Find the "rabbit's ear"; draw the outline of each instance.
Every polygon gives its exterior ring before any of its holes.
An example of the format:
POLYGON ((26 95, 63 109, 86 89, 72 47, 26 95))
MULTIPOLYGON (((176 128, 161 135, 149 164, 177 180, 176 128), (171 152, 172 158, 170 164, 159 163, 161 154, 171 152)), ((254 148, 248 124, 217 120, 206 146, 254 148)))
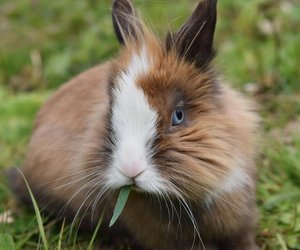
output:
POLYGON ((211 60, 214 56, 215 52, 213 46, 213 41, 216 22, 216 10, 217 0, 202 0, 199 4, 190 18, 186 22, 183 27, 173 34, 168 34, 166 44, 167 50, 174 49, 181 56, 190 62, 194 63, 199 67, 207 65, 211 60))
POLYGON ((112 10, 112 16, 113 24, 116 36, 121 44, 126 44, 126 42, 139 39, 143 36, 142 26, 137 14, 136 13, 130 0, 114 0, 112 10))

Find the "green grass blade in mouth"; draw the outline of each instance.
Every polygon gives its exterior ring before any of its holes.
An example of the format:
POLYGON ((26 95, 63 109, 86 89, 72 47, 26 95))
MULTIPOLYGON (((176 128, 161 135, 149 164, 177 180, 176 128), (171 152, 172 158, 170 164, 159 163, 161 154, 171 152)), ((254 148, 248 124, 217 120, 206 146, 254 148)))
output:
POLYGON ((128 199, 131 188, 131 186, 125 186, 121 188, 120 191, 115 208, 114 209, 113 215, 110 222, 109 227, 113 226, 116 221, 122 212, 128 199))

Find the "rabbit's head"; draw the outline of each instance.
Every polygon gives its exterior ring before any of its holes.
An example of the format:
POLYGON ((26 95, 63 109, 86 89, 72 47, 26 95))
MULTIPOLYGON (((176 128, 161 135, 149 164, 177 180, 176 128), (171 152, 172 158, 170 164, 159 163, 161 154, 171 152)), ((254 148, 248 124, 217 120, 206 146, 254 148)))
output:
POLYGON ((238 189, 242 185, 248 185, 251 181, 251 174, 245 169, 248 159, 245 155, 252 151, 252 132, 255 118, 247 110, 246 105, 241 97, 234 93, 226 94, 211 63, 214 56, 213 42, 216 20, 216 0, 202 0, 192 15, 177 32, 168 34, 165 39, 158 39, 141 23, 129 0, 115 0, 112 15, 116 34, 122 46, 120 54, 113 63, 109 87, 110 109, 107 125, 108 129, 107 138, 108 160, 103 178, 106 187, 113 189, 133 184, 140 190, 160 195, 182 196, 194 200, 205 199, 211 195, 238 189))

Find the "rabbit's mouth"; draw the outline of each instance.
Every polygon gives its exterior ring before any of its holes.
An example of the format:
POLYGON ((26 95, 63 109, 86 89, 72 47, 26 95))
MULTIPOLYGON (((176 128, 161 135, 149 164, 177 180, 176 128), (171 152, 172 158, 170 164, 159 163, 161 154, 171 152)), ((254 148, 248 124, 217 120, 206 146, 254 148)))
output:
POLYGON ((135 184, 132 185, 132 190, 140 193, 144 192, 142 189, 135 184))

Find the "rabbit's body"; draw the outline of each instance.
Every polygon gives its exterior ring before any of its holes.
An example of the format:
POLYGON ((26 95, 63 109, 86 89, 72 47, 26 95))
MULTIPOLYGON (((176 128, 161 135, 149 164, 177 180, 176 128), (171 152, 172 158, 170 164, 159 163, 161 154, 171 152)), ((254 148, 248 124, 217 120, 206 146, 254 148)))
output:
MULTIPOLYGON (((39 112, 25 162, 22 169, 39 203, 55 215, 67 208, 69 217, 78 217, 96 223, 101 213, 105 211, 103 230, 110 235, 123 233, 130 236, 141 246, 147 249, 257 249, 254 241, 256 224, 255 193, 255 142, 258 117, 252 112, 252 105, 236 92, 221 83, 210 63, 212 56, 212 42, 215 20, 215 1, 203 1, 182 30, 168 37, 165 45, 136 22, 136 17, 127 20, 123 14, 136 16, 130 3, 125 0, 115 1, 113 13, 115 27, 119 40, 125 45, 118 58, 104 65, 98 66, 83 73, 60 88, 39 112), (116 199, 114 191, 125 185, 136 185, 116 225, 109 229, 107 227, 116 199), (198 39, 199 29, 204 33, 198 39), (187 30, 192 33, 193 39, 188 36, 187 30), (199 28, 192 27, 198 23, 199 28), (205 20, 205 26, 200 20, 205 20)), ((21 197, 26 198, 24 186, 20 177, 15 183, 15 188, 21 197)))

